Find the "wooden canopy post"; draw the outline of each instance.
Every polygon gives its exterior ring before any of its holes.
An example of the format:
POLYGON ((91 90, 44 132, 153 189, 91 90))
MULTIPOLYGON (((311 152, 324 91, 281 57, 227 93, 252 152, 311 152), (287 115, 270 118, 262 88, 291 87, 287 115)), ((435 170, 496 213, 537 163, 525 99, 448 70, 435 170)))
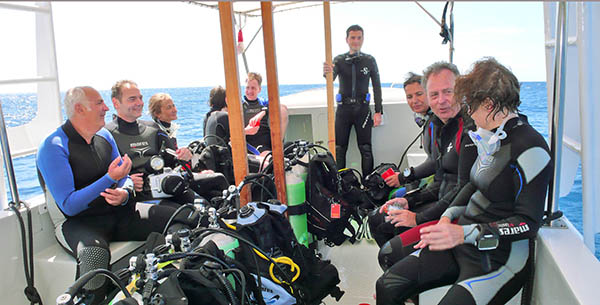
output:
MULTIPOLYGON (((247 150, 244 129, 243 111, 241 101, 240 87, 238 65, 236 51, 232 2, 221 1, 219 4, 219 11, 225 75, 227 103, 229 119, 229 125, 231 137, 232 154, 234 166, 235 181, 237 185, 248 175, 247 150)), ((247 188, 243 188, 240 198, 240 205, 244 207, 251 199, 251 194, 247 188)))
POLYGON ((272 151, 272 158, 275 184, 277 189, 277 197, 282 203, 287 204, 284 165, 283 148, 281 126, 279 93, 275 45, 272 8, 272 2, 268 1, 261 1, 261 10, 263 29, 264 45, 268 91, 269 109, 269 120, 271 133, 272 151))
MULTIPOLYGON (((335 123, 334 100, 333 73, 326 73, 327 102, 328 120, 328 147, 335 159, 336 155, 335 123)), ((332 65, 332 53, 331 30, 330 7, 329 1, 323 1, 324 17, 324 29, 325 37, 326 63, 332 65)))

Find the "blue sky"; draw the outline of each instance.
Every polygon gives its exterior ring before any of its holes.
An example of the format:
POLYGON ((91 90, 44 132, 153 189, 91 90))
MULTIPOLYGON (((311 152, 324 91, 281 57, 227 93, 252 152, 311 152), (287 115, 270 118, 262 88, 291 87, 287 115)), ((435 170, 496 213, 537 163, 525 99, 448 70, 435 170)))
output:
MULTIPOLYGON (((61 90, 77 85, 89 84, 103 90, 109 88, 116 80, 126 78, 135 80, 144 88, 209 86, 224 85, 224 77, 218 11, 179 2, 53 2, 56 42, 61 90)), ((366 30, 363 51, 376 57, 383 82, 401 82, 408 71, 418 72, 434 61, 448 59, 448 46, 442 44, 438 26, 413 2, 355 2, 331 5, 333 55, 348 51, 345 42, 345 29, 352 24, 360 24, 366 30)), ((455 62, 461 71, 466 71, 474 61, 484 56, 493 56, 512 69, 521 81, 545 81, 543 6, 541 2, 485 2, 456 2, 455 7, 455 62)), ((322 6, 275 14, 276 49, 280 84, 324 83, 322 76, 322 63, 325 57, 322 6)), ((0 64, 3 68, 2 78, 31 76, 35 72, 33 27, 26 22, 34 20, 28 12, 0 17, 0 28, 17 28, 17 31, 3 31, 3 41, 14 48, 0 49, 0 64)), ((247 53, 250 70, 265 73, 262 31, 247 53)), ((244 23, 244 36, 247 44, 260 24, 260 18, 248 18, 244 23)), ((423 6, 440 19, 444 2, 422 2, 423 6)), ((239 61, 240 71, 244 71, 240 56, 239 61)))

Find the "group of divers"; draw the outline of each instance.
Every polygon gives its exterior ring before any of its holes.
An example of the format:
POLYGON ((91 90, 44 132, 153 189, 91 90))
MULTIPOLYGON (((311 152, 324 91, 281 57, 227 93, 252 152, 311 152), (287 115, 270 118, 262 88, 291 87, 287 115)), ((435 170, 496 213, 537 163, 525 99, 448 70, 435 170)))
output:
MULTIPOLYGON (((468 74, 461 75, 455 65, 445 62, 436 62, 425 69, 422 76, 410 73, 404 84, 407 101, 422 132, 422 144, 428 157, 423 163, 387 177, 384 182, 393 188, 429 178, 429 184, 407 195, 402 192, 369 214, 369 228, 380 249, 378 259, 385 273, 374 283, 376 304, 403 304, 408 300, 418 304, 418 293, 440 286, 452 285, 439 304, 505 304, 525 285, 532 266, 530 247, 542 222, 545 198, 552 171, 551 157, 545 140, 527 121, 527 117, 518 111, 520 83, 512 72, 493 58, 485 58, 474 63, 468 74), (409 241, 406 232, 418 236, 409 241)), ((113 121, 105 124, 105 114, 109 109, 96 89, 85 86, 72 88, 65 94, 64 103, 68 120, 40 144, 36 162, 44 187, 57 205, 50 208, 58 243, 78 261, 78 276, 99 268, 108 268, 110 260, 109 243, 113 241, 145 240, 151 232, 161 232, 181 203, 193 202, 195 194, 187 192, 156 204, 147 202, 154 199, 149 188, 147 161, 166 147, 175 152, 165 158, 166 166, 192 160, 192 152, 186 147, 179 147, 175 138, 177 110, 171 97, 163 92, 150 97, 149 108, 153 121, 140 120, 144 106, 143 98, 137 84, 129 79, 116 82, 111 90, 111 99, 117 114, 113 121)), ((354 26, 347 30, 347 41, 350 51, 335 58, 333 65, 325 64, 323 72, 339 76, 340 88, 336 117, 336 148, 338 168, 344 168, 349 131, 352 126, 356 129, 364 176, 372 171, 371 129, 365 127, 379 124, 383 110, 379 77, 374 57, 360 52, 363 30, 354 26), (370 77, 375 95, 375 116, 370 114, 368 87, 370 77)), ((253 152, 261 154, 271 149, 267 103, 258 98, 262 80, 258 73, 248 73, 243 104, 246 139, 253 152)), ((204 121, 204 135, 215 135, 228 143, 230 139, 225 89, 216 87, 211 90, 209 100, 210 109, 204 121)), ((106 293, 107 283, 103 277, 96 277, 84 287, 100 303, 106 293)), ((196 226, 189 219, 177 216, 169 231, 196 226)), ((287 107, 281 106, 282 136, 287 126, 287 107)))

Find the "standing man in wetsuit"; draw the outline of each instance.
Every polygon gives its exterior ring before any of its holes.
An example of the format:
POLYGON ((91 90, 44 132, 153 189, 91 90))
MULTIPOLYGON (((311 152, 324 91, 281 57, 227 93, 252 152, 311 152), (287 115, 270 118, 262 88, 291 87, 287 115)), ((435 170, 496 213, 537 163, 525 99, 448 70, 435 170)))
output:
POLYGON ((371 142, 372 137, 371 133, 372 127, 380 125, 383 112, 379 71, 374 57, 361 52, 364 35, 363 29, 358 25, 352 25, 346 31, 346 41, 349 47, 349 51, 334 58, 332 65, 325 63, 323 69, 324 74, 332 72, 334 81, 339 74, 339 92, 336 98, 338 104, 335 121, 336 153, 336 160, 338 169, 346 168, 346 156, 351 128, 354 126, 356 132, 358 147, 361 154, 361 165, 363 177, 369 174, 373 171, 374 161, 371 142), (369 87, 369 79, 373 87, 375 107, 375 113, 372 119, 369 104, 370 100, 369 87))
MULTIPOLYGON (((41 185, 48 190, 54 200, 47 199, 50 216, 55 225, 55 234, 58 241, 67 252, 77 259, 77 276, 99 268, 108 269, 110 260, 109 241, 145 240, 151 232, 162 232, 169 218, 175 211, 173 207, 136 203, 133 199, 133 190, 122 188, 133 163, 127 153, 121 157, 112 135, 103 126, 105 113, 109 110, 99 93, 91 87, 76 87, 67 91, 64 102, 68 120, 41 143, 37 156, 37 163, 41 185)), ((85 289, 95 297, 90 304, 98 304, 104 297, 104 276, 97 276, 86 284, 85 289)))
MULTIPOLYGON (((149 182, 147 178, 148 172, 145 167, 146 163, 151 157, 160 153, 163 148, 169 148, 175 150, 177 155, 176 159, 187 161, 191 160, 192 155, 190 151, 187 147, 176 149, 175 145, 170 139, 168 135, 164 132, 152 121, 143 121, 137 119, 142 116, 142 111, 144 106, 143 97, 136 83, 130 80, 120 80, 111 89, 111 96, 114 107, 117 112, 117 116, 113 121, 108 123, 106 127, 112 134, 117 144, 121 154, 128 154, 132 160, 132 171, 131 177, 134 184, 136 193, 135 197, 137 201, 142 201, 152 199, 149 182)), ((175 158, 165 156, 166 166, 173 168, 177 164, 175 158)), ((180 199, 193 201, 193 197, 186 196, 180 199)))
MULTIPOLYGON (((268 101, 259 98, 258 95, 261 91, 262 76, 258 73, 250 72, 247 77, 243 105, 246 139, 247 143, 251 145, 260 152, 272 150, 268 107, 268 101)), ((280 103, 281 129, 282 142, 288 123, 288 108, 284 105, 280 103)))

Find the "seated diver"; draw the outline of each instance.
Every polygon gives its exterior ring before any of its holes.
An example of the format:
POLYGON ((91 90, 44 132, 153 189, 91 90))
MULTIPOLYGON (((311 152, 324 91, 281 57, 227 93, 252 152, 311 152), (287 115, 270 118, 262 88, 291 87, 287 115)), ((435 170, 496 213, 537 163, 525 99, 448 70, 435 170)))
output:
MULTIPOLYGON (((210 110, 206 115, 203 126, 206 146, 215 144, 222 145, 229 145, 230 139, 229 120, 226 101, 226 90, 220 86, 212 88, 209 95, 209 104, 210 110)), ((261 153, 253 146, 247 142, 249 172, 258 172, 264 156, 259 156, 261 153)), ((255 133, 260 127, 260 122, 266 113, 262 111, 254 116, 245 128, 244 133, 255 133)))
POLYGON ((458 78, 455 89, 457 99, 465 102, 465 109, 476 123, 478 130, 468 133, 477 147, 478 157, 470 170, 471 180, 460 192, 436 224, 420 229, 421 240, 415 247, 417 251, 393 265, 376 281, 377 304, 403 304, 409 296, 433 288, 445 285, 452 285, 439 304, 505 304, 519 291, 526 281, 531 265, 529 245, 535 238, 542 221, 547 190, 552 173, 552 165, 548 147, 544 138, 518 114, 520 84, 512 72, 492 58, 486 58, 475 63, 469 74, 458 78), (452 220, 458 220, 458 224, 451 224, 452 220))
MULTIPOLYGON (((174 122, 178 118, 177 115, 178 112, 171 96, 167 93, 156 93, 149 99, 149 113, 159 129, 166 133, 176 150, 179 149, 177 141, 176 134, 180 126, 174 122)), ((190 150, 186 147, 182 147, 181 151, 190 150)), ((182 154, 188 155, 188 152, 183 152, 182 154)))
MULTIPOLYGON (((441 182, 439 178, 432 181, 425 187, 420 188, 406 194, 407 188, 401 186, 415 182, 419 183, 421 179, 431 176, 435 173, 436 161, 433 155, 434 145, 434 125, 432 121, 434 116, 429 105, 426 93, 421 84, 422 80, 422 76, 411 72, 403 84, 407 102, 414 114, 415 122, 418 126, 422 128, 421 137, 421 144, 428 158, 421 164, 417 166, 408 168, 402 173, 397 172, 385 178, 385 182, 389 187, 400 188, 394 193, 394 198, 387 202, 388 206, 398 201, 397 197, 400 198, 404 197, 410 204, 413 208, 412 210, 418 212, 423 210, 430 206, 438 199, 438 195, 441 182)), ((402 229, 396 229, 393 224, 385 221, 386 214, 378 211, 373 211, 369 216, 369 227, 373 237, 380 248, 394 236, 400 233, 402 229)))
MULTIPOLYGON (((80 276, 89 271, 100 268, 108 269, 110 260, 109 241, 144 241, 151 232, 162 232, 168 220, 176 209, 172 207, 137 203, 133 199, 133 190, 122 188, 133 163, 127 154, 121 157, 112 135, 104 128, 104 116, 108 108, 99 93, 91 87, 76 87, 67 91, 64 101, 66 112, 68 117, 67 121, 41 143, 37 156, 37 164, 41 185, 49 191, 56 203, 48 205, 51 217, 55 225, 56 239, 63 248, 77 260, 77 275, 80 276)), ((92 304, 96 304, 102 300, 106 292, 106 278, 98 275, 83 287, 94 296, 92 304)))
POLYGON ((425 224, 438 219, 451 202, 461 188, 468 182, 470 165, 474 162, 477 154, 476 150, 468 136, 467 130, 474 129, 471 119, 460 111, 461 107, 453 97, 454 82, 459 73, 455 65, 444 62, 438 62, 429 66, 424 72, 423 83, 433 115, 427 128, 431 137, 426 139, 431 143, 430 150, 431 157, 418 167, 413 168, 408 176, 414 175, 421 178, 435 173, 434 180, 423 190, 398 198, 391 199, 378 210, 370 214, 369 221, 372 235, 381 247, 379 254, 380 264, 384 270, 400 259, 412 252, 412 247, 406 251, 406 246, 398 234, 418 225, 425 224), (395 210, 389 209, 390 206, 401 207, 395 210))
MULTIPOLYGON (((106 129, 110 131, 116 142, 121 154, 128 154, 133 162, 130 176, 133 182, 135 193, 133 198, 137 201, 147 201, 155 199, 152 194, 148 176, 153 173, 148 169, 147 164, 152 157, 160 154, 164 157, 165 167, 175 168, 181 161, 190 161, 192 156, 190 150, 186 148, 177 148, 169 136, 159 128, 155 122, 139 120, 142 114, 144 104, 142 95, 136 83, 130 80, 120 80, 111 89, 111 96, 117 115, 114 120, 106 124, 106 129), (165 149, 170 149, 175 152, 175 156, 164 152, 165 149)), ((168 199, 161 200, 161 204, 166 204, 177 206, 194 201, 195 196, 191 190, 185 190, 182 194, 168 199)))
MULTIPOLYGON (((268 106, 268 100, 263 100, 257 96, 261 91, 262 76, 259 73, 251 72, 247 74, 245 93, 242 101, 246 138, 247 143, 253 146, 262 154, 266 151, 271 151, 272 147, 268 106)), ((288 123, 288 109, 286 105, 280 104, 281 139, 283 142, 288 123)))

